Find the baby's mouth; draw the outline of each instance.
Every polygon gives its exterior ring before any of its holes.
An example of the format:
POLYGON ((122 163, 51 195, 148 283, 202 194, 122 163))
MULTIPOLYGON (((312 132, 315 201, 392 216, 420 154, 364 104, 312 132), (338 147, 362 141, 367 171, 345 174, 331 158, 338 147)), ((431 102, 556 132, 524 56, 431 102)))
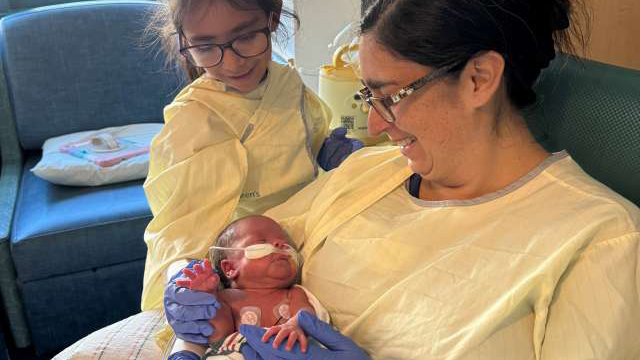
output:
POLYGON ((281 254, 276 256, 273 261, 275 262, 278 261, 289 261, 290 257, 287 255, 281 254))

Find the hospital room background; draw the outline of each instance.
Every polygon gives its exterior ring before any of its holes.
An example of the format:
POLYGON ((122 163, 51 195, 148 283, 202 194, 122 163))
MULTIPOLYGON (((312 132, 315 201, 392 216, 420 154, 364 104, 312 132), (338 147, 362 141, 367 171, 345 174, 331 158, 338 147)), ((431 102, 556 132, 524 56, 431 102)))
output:
MULTIPOLYGON (((17 181, 9 165, 16 160, 8 149, 7 136, 0 135, 2 149, 0 160, 2 171, 0 175, 0 281, 2 288, 0 306, 0 359, 27 360, 49 359, 58 352, 90 332, 133 314, 138 306, 135 295, 122 297, 120 301, 129 302, 125 307, 129 313, 120 313, 114 318, 105 313, 104 318, 109 318, 108 323, 95 323, 76 332, 71 336, 63 337, 52 334, 40 334, 26 309, 28 304, 33 302, 29 297, 35 295, 27 291, 20 273, 16 271, 12 250, 14 246, 12 230, 15 209, 7 205, 13 194, 9 184, 17 181)), ((284 5, 294 9, 299 16, 302 26, 288 42, 278 45, 273 56, 283 62, 292 59, 306 85, 318 93, 320 80, 319 69, 324 65, 331 64, 335 50, 348 38, 342 31, 358 19, 363 9, 374 0, 284 0, 284 5)), ((640 0, 585 0, 592 14, 590 42, 585 57, 601 62, 640 71, 640 20, 640 0)), ((60 6, 71 1, 55 0, 0 0, 0 15, 4 18, 45 6, 60 6)), ((86 300, 81 297, 68 298, 67 317, 72 320, 75 315, 72 302, 82 303, 86 300)), ((0 131, 10 131, 4 116, 0 121, 0 131)), ((140 236, 133 247, 144 247, 143 240, 140 236)), ((53 251, 44 255, 49 259, 55 259, 57 254, 53 251)), ((6 87, 6 81, 3 74, 0 78, 0 88, 6 87)), ((141 279, 141 270, 138 266, 134 270, 141 279)), ((51 328, 55 329, 56 319, 51 319, 51 328)), ((5 101, 0 107, 12 107, 5 101)), ((47 61, 47 54, 42 54, 42 61, 47 61)), ((69 284, 63 283, 56 285, 62 288, 69 284)), ((285 26, 294 26, 290 20, 285 26)), ((5 96, 7 92, 3 89, 0 94, 5 96)), ((2 49, 3 62, 6 55, 2 49)), ((34 220, 38 215, 31 215, 34 220)))

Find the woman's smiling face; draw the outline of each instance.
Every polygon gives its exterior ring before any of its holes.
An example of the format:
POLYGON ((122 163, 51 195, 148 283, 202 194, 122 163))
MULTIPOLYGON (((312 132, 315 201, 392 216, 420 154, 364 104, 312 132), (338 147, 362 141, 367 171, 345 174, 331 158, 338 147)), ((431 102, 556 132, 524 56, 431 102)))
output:
MULTIPOLYGON (((395 144, 401 147, 402 154, 408 159, 411 169, 426 179, 437 181, 446 180, 451 172, 459 163, 458 155, 464 147, 472 133, 473 127, 468 126, 469 113, 460 100, 460 87, 456 80, 451 78, 440 78, 426 85, 390 107, 397 120, 393 123, 386 122, 374 108, 369 112, 368 125, 371 135, 376 136, 385 132, 395 144)), ((398 57, 377 42, 373 36, 366 34, 362 39, 360 46, 360 60, 361 74, 363 81, 375 97, 385 97, 393 94, 416 80, 437 70, 398 57)))

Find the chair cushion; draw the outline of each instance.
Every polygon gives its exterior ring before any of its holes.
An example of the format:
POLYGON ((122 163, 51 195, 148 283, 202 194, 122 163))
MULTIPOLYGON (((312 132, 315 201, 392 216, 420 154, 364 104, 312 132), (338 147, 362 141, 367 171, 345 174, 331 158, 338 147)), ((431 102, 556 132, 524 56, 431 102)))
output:
POLYGON ((142 187, 142 180, 97 187, 71 187, 56 185, 36 177, 29 170, 41 157, 37 154, 28 156, 24 167, 11 236, 13 257, 18 278, 23 282, 145 258, 146 254, 146 246, 143 240, 143 234, 151 216, 142 187))
POLYGON ((640 206, 640 96, 640 71, 623 68, 587 60, 577 60, 572 57, 560 56, 543 73, 536 89, 540 95, 539 104, 527 115, 529 124, 533 132, 547 149, 553 151, 566 149, 581 166, 589 174, 636 204, 640 206))
POLYGON ((144 259, 120 264, 24 283, 20 282, 19 287, 23 295, 26 315, 31 333, 33 346, 37 354, 41 356, 53 354, 94 331, 134 314, 140 311, 141 286, 144 270, 144 259))
POLYGON ((8 326, 7 333, 10 333, 16 347, 22 348, 30 345, 30 336, 26 320, 24 316, 24 311, 23 306, 16 282, 16 277, 14 265, 11 256, 9 243, 8 239, 0 239, 0 300, 0 312, 4 309, 8 326))
POLYGON ((148 13, 163 3, 155 1, 131 1, 91 1, 33 9, 7 16, 0 21, 0 49, 17 127, 18 137, 23 148, 29 150, 38 150, 46 139, 65 134, 133 123, 162 122, 162 110, 173 98, 182 85, 181 76, 165 69, 164 58, 157 46, 144 46, 144 29, 148 22, 148 13))

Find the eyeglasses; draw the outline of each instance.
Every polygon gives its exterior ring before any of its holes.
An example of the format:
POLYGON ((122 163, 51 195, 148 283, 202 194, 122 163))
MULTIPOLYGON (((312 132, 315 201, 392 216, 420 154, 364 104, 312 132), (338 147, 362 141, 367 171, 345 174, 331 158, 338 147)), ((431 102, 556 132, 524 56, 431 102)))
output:
POLYGON ((179 36, 180 46, 179 52, 184 56, 187 61, 196 67, 207 68, 215 66, 222 62, 225 48, 229 48, 238 56, 244 58, 251 58, 265 53, 268 49, 270 44, 269 40, 271 32, 271 26, 270 26, 244 34, 228 42, 221 44, 210 43, 196 44, 187 46, 183 46, 183 36, 179 36))
POLYGON ((285 249, 278 248, 271 244, 264 243, 262 244, 256 244, 252 245, 242 248, 235 248, 212 246, 209 249, 209 257, 213 264, 214 261, 213 258, 213 254, 215 250, 233 251, 244 251, 244 257, 251 260, 255 259, 259 259, 267 256, 273 253, 280 253, 285 254, 291 257, 297 264, 299 263, 298 252, 289 245, 285 244, 285 249))
POLYGON ((358 93, 364 101, 377 111, 383 119, 389 123, 392 123, 396 121, 395 115, 391 109, 391 106, 399 102, 427 84, 442 77, 458 64, 452 64, 438 69, 423 77, 413 82, 407 86, 401 89, 396 93, 386 97, 373 97, 370 89, 366 87, 362 88, 358 93))

